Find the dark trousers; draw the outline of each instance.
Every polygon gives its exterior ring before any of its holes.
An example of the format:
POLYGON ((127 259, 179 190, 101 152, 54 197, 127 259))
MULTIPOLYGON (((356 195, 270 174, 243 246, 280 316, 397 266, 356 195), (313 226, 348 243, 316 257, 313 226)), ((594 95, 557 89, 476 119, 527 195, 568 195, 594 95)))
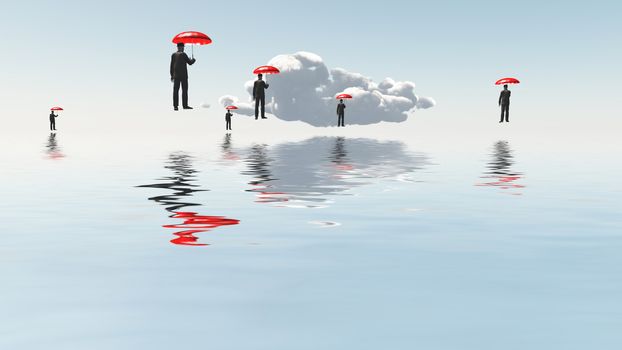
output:
POLYGON ((509 122, 509 104, 502 104, 501 107, 501 117, 500 122, 503 122, 504 120, 504 115, 505 117, 505 121, 508 122, 509 122))
POLYGON ((338 114, 338 126, 344 126, 345 128, 344 117, 345 115, 343 114, 338 114))
POLYGON ((182 92, 182 106, 187 108, 188 104, 188 79, 186 78, 180 79, 176 78, 174 79, 173 94, 173 103, 174 107, 178 107, 179 105, 179 90, 181 84, 182 92))
POLYGON ((226 120, 226 130, 231 130, 231 120, 226 120))
POLYGON ((55 127, 55 122, 54 120, 50 120, 50 130, 56 130, 55 127))
POLYGON ((259 108, 261 105, 261 117, 264 118, 265 118, 265 96, 259 96, 255 98, 255 119, 257 119, 259 114, 259 108))

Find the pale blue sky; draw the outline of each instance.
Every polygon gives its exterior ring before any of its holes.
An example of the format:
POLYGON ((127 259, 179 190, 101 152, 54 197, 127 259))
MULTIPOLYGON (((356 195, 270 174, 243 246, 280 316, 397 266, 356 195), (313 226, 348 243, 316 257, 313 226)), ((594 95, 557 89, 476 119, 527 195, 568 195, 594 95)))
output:
POLYGON ((4 116, 32 119, 57 101, 75 111, 97 110, 101 106, 138 114, 171 109, 168 61, 174 48, 170 41, 173 35, 183 30, 200 30, 214 38, 214 44, 194 50, 199 62, 191 68, 191 103, 196 106, 205 101, 215 105, 219 96, 226 94, 244 95, 242 83, 252 77, 249 71, 278 54, 304 50, 316 53, 323 57, 329 67, 341 67, 370 76, 379 81, 386 77, 416 82, 418 94, 435 98, 439 106, 424 112, 437 118, 490 118, 481 114, 495 113, 497 90, 492 84, 498 77, 515 76, 524 81, 515 91, 513 103, 525 113, 539 113, 544 118, 593 119, 615 121, 620 114, 613 109, 618 98, 617 84, 622 75, 619 65, 622 60, 620 16, 622 5, 614 1, 570 2, 564 1, 433 1, 400 1, 365 2, 355 1, 315 1, 311 2, 271 1, 258 6, 256 1, 232 1, 171 2, 137 1, 127 4, 123 1, 22 1, 3 4, 0 25, 4 34, 1 61, 4 81, 0 94, 7 99, 4 116))

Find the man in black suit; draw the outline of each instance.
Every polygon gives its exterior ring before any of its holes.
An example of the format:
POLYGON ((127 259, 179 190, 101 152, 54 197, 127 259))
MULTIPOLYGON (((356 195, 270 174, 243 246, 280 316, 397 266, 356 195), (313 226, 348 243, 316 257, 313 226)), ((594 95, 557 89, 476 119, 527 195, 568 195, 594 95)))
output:
POLYGON ((338 127, 342 126, 345 127, 344 118, 345 114, 345 110, 346 106, 343 101, 343 99, 341 99, 337 107, 338 123, 338 127))
POLYGON ((499 104, 501 107, 501 121, 500 119, 499 123, 505 122, 503 121, 509 122, 509 114, 510 98, 511 92, 512 91, 508 90, 508 85, 506 84, 500 94, 499 100, 499 104))
POLYGON ((171 80, 174 84, 173 89, 173 100, 174 110, 178 111, 179 99, 179 89, 181 84, 182 92, 182 103, 183 109, 194 109, 188 105, 188 79, 187 64, 192 65, 197 61, 194 58, 190 59, 184 51, 184 43, 178 43, 177 45, 178 51, 172 54, 171 59, 170 70, 171 80))
POLYGON ((226 125, 226 130, 231 130, 231 118, 233 115, 228 109, 225 115, 226 125))
POLYGON ((269 89, 269 84, 262 80, 263 75, 258 73, 258 80, 254 81, 253 92, 253 97, 255 100, 255 119, 258 119, 260 104, 261 106, 261 119, 267 119, 265 116, 265 89, 269 89))
POLYGON ((49 117, 50 123, 50 129, 51 131, 55 131, 55 118, 59 115, 55 115, 53 110, 51 113, 49 117))

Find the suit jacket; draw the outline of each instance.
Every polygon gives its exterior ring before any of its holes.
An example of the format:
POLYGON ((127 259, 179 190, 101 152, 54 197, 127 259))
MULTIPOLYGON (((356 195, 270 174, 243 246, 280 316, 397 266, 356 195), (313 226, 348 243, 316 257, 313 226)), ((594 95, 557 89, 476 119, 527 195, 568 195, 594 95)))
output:
POLYGON ((265 97, 265 90, 270 86, 265 81, 261 80, 257 80, 254 82, 253 91, 253 96, 255 99, 261 97, 265 97))
POLYGON ((179 52, 179 51, 172 54, 171 59, 170 68, 170 72, 171 78, 176 79, 188 79, 187 64, 191 65, 195 63, 196 59, 190 59, 185 52, 179 52))
POLYGON ((230 121, 231 120, 231 116, 234 115, 228 111, 227 112, 225 115, 225 117, 226 121, 230 121))
POLYGON ((502 90, 500 94, 499 100, 499 104, 505 105, 510 103, 510 99, 511 91, 507 90, 502 90))
POLYGON ((49 117, 50 121, 53 122, 54 122, 56 117, 58 116, 53 113, 51 113, 49 117))
POLYGON ((345 112, 346 105, 343 103, 339 103, 337 107, 337 114, 340 115, 344 114, 345 112))

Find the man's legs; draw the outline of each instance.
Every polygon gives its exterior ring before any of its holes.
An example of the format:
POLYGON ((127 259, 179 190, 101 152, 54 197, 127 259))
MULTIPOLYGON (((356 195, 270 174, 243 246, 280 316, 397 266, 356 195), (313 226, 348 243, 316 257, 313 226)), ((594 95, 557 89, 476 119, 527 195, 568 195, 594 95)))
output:
POLYGON ((262 119, 266 119, 265 114, 265 96, 262 96, 261 99, 261 115, 262 119))
POLYGON ((504 117, 505 105, 501 105, 501 118, 499 122, 501 123, 504 122, 504 117))
POLYGON ((258 119, 259 111, 259 106, 260 102, 259 98, 255 98, 255 117, 256 121, 258 119))
POLYGON ((50 120, 50 128, 51 132, 53 130, 55 130, 55 126, 54 123, 55 125, 54 121, 50 120))
POLYGON ((185 108, 189 106, 188 103, 188 79, 186 78, 181 80, 182 94, 182 106, 185 108))
POLYGON ((509 104, 505 105, 505 121, 508 122, 509 122, 509 104))
POLYGON ((174 108, 178 108, 179 102, 179 91, 181 80, 176 78, 175 80, 174 78, 173 93, 173 104, 174 108))

